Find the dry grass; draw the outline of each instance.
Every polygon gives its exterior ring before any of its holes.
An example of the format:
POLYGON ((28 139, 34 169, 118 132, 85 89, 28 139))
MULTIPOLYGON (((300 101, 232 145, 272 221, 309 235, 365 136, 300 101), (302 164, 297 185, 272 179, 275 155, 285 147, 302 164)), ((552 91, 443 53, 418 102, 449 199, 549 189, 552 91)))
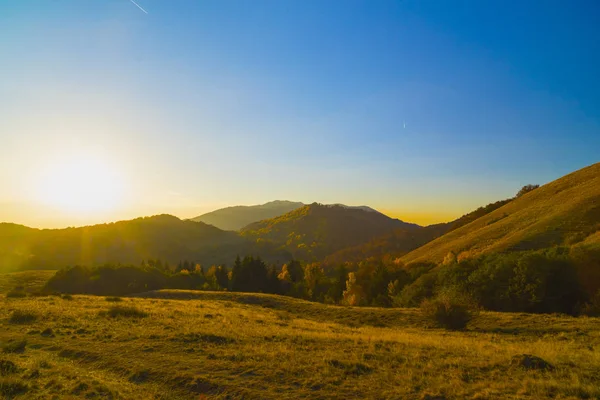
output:
POLYGON ((57 272, 53 270, 33 270, 28 271, 5 273, 0 273, 0 294, 4 293, 5 294, 9 292, 30 293, 37 292, 41 290, 49 279, 51 277, 57 272), (18 287, 18 291, 14 289, 18 287))
POLYGON ((441 262, 451 250, 461 258, 472 257, 482 254, 507 250, 528 250, 545 248, 560 244, 572 244, 577 240, 585 240, 598 242, 600 237, 596 231, 600 230, 600 209, 598 205, 600 201, 600 162, 568 175, 532 191, 500 208, 409 253, 401 259, 406 263, 424 261, 441 262))
POLYGON ((161 291, 123 300, 122 304, 149 314, 145 319, 107 318, 106 313, 111 306, 103 297, 77 296, 76 301, 63 301, 55 297, 1 298, 0 319, 0 342, 28 340, 23 354, 7 353, 0 357, 15 364, 17 372, 2 378, 6 388, 22 399, 65 398, 186 399, 269 399, 322 399, 335 398, 422 399, 442 396, 446 399, 568 399, 600 397, 600 319, 544 315, 483 313, 462 333, 426 328, 418 310, 354 308, 336 307, 269 295, 174 291, 161 291), (511 364, 513 356, 528 354, 540 357, 555 367, 551 371, 529 370, 511 364), (7 323, 15 310, 35 311, 40 317, 28 326, 7 323), (48 328, 54 335, 41 335, 48 328))

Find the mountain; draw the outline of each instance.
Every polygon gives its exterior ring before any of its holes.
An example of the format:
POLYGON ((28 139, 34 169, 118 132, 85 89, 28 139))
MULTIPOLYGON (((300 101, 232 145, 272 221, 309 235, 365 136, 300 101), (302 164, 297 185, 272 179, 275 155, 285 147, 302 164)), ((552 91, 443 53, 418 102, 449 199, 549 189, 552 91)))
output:
POLYGON ((364 209, 339 205, 325 205, 314 203, 300 208, 278 217, 250 224, 241 230, 241 235, 259 243, 271 243, 281 249, 287 250, 296 258, 307 260, 318 260, 339 250, 364 243, 375 237, 391 232, 396 229, 417 230, 419 226, 388 217, 371 209, 368 211, 364 209))
POLYGON ((409 262, 427 261, 440 262, 450 252, 454 252, 460 258, 496 252, 542 249, 558 245, 570 245, 581 242, 588 242, 592 244, 598 241, 598 232, 600 228, 600 162, 558 179, 510 201, 491 212, 472 221, 432 241, 402 257, 402 261, 409 262))
POLYGON ((139 264, 142 260, 157 259, 171 263, 176 263, 181 260, 188 260, 208 265, 215 263, 231 263, 237 254, 257 254, 268 260, 274 259, 286 260, 290 254, 278 252, 266 245, 260 245, 250 242, 234 232, 224 231, 213 226, 199 222, 181 220, 168 214, 112 223, 75 228, 39 230, 12 224, 0 224, 0 270, 17 269, 49 269, 78 264, 85 265, 94 265, 106 263, 128 263, 139 264))
POLYGON ((277 200, 260 205, 248 206, 234 206, 216 210, 191 219, 192 221, 201 222, 212 225, 223 230, 237 231, 249 224, 255 222, 280 216, 305 205, 299 202, 285 201, 277 200))
POLYGON ((436 224, 416 229, 409 229, 403 228, 397 229, 390 233, 374 238, 367 242, 356 246, 346 248, 328 256, 324 260, 324 265, 338 265, 345 262, 357 262, 368 259, 376 259, 380 260, 400 257, 417 248, 449 232, 457 229, 491 212, 513 200, 514 198, 498 201, 479 208, 451 222, 436 224))

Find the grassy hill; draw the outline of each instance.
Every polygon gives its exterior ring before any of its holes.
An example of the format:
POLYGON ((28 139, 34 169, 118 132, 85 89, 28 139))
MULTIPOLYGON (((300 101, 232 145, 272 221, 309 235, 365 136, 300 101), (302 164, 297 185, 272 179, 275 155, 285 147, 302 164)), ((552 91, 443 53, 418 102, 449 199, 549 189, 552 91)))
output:
POLYGON ((133 298, 118 299, 88 296, 56 297, 0 298, 0 338, 1 354, 0 397, 20 399, 68 398, 133 399, 345 399, 356 398, 401 399, 552 399, 599 398, 600 392, 599 369, 600 326, 598 319, 542 315, 484 313, 462 333, 427 328, 417 310, 337 307, 270 295, 174 291, 160 291, 133 298), (551 370, 526 369, 513 364, 513 357, 532 353, 553 365, 551 370))
POLYGON ((213 211, 191 219, 193 221, 209 224, 224 230, 230 230, 237 231, 250 224, 259 221, 276 217, 287 213, 303 206, 304 204, 299 202, 283 201, 273 201, 261 205, 249 206, 237 206, 229 207, 213 211))
POLYGON ((9 224, 0 224, 0 270, 23 269, 55 269, 70 265, 95 265, 113 262, 139 264, 142 260, 159 259, 173 264, 181 260, 189 260, 209 265, 213 263, 229 263, 239 254, 253 253, 262 255, 266 258, 281 256, 283 260, 290 256, 275 252, 265 246, 261 247, 242 238, 237 233, 225 231, 200 222, 185 221, 169 215, 161 215, 120 222, 75 228, 38 230, 9 224))
POLYGON ((47 282, 56 272, 55 270, 31 270, 27 271, 24 271, 8 273, 0 273, 0 294, 9 292, 17 288, 23 288, 23 292, 37 292, 41 291, 47 282))
POLYGON ((254 223, 249 225, 242 229, 241 234, 246 237, 258 242, 268 242, 288 251, 297 258, 308 260, 318 260, 341 249, 364 243, 375 237, 389 233, 396 229, 403 229, 407 230, 418 229, 418 225, 406 223, 399 220, 390 218, 378 212, 369 211, 359 208, 353 208, 337 205, 323 205, 315 203, 295 210, 279 217, 254 223))
MULTIPOLYGON (((594 235, 600 228, 600 162, 556 180, 515 199, 487 214, 426 244, 402 257, 403 262, 429 261, 440 262, 451 251, 457 254, 459 258, 495 252, 539 249, 564 244, 570 245, 585 240, 590 235, 594 235)), ((597 240, 597 235, 589 240, 597 240)))

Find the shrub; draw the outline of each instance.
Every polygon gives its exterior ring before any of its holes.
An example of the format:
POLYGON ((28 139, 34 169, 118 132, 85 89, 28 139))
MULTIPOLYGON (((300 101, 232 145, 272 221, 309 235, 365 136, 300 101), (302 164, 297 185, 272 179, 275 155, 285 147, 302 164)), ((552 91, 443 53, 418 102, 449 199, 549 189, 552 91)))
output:
POLYGON ((35 313, 28 311, 19 310, 15 310, 12 314, 9 320, 10 323, 17 324, 28 324, 33 322, 37 319, 37 315, 35 313))
POLYGON ((107 314, 111 317, 116 318, 116 317, 135 318, 143 318, 148 316, 148 313, 137 308, 129 306, 114 306, 109 309, 107 314))
POLYGON ((74 299, 72 295, 68 294, 63 294, 62 296, 61 294, 61 298, 64 300, 66 300, 70 301, 74 299))
POLYGON ((598 293, 587 302, 580 307, 579 314, 591 317, 600 317, 600 290, 598 293))
POLYGON ((16 365, 12 361, 6 360, 0 360, 0 376, 3 376, 16 373, 18 372, 18 369, 16 365))
POLYGON ((24 393, 28 391, 29 389, 28 385, 17 379, 4 378, 0 380, 0 395, 5 398, 10 399, 14 397, 24 393))
POLYGON ((477 314, 477 308, 473 301, 466 295, 457 293, 444 292, 432 299, 426 299, 421 304, 421 312, 426 319, 439 327, 452 330, 463 330, 467 325, 477 314))
POLYGON ((22 298, 26 297, 26 293, 24 291, 18 290, 12 290, 6 294, 6 297, 9 298, 22 298))
POLYGON ((106 297, 105 300, 109 302, 121 302, 123 301, 122 298, 118 297, 106 297))
POLYGON ((3 346, 3 352, 6 353, 23 353, 25 350, 27 344, 27 340, 21 340, 19 341, 9 342, 3 346))

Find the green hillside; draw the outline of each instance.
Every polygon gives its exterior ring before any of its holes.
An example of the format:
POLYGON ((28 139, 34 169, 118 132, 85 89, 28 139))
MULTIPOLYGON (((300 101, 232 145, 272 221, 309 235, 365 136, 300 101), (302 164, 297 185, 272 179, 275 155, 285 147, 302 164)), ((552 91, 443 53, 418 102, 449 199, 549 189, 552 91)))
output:
POLYGON ((287 213, 303 206, 304 204, 299 202, 283 201, 278 200, 259 205, 251 206, 237 206, 229 207, 213 211, 191 219, 193 221, 209 224, 224 230, 230 230, 237 231, 250 224, 259 221, 276 217, 287 213))
POLYGON ((364 243, 374 238, 391 232, 396 229, 402 229, 411 230, 420 228, 419 226, 390 218, 383 214, 358 208, 351 208, 338 205, 323 205, 315 203, 300 208, 279 217, 250 224, 241 231, 242 235, 259 243, 272 243, 280 248, 288 251, 296 258, 308 260, 315 260, 320 259, 339 250, 364 243))
POLYGON ((589 235, 594 235, 589 241, 598 241, 596 232, 600 229, 600 162, 556 180, 513 200, 499 208, 405 255, 402 259, 405 263, 424 261, 441 262, 449 252, 453 252, 461 259, 494 252, 529 250, 540 249, 563 244, 570 245, 587 239, 589 235))

